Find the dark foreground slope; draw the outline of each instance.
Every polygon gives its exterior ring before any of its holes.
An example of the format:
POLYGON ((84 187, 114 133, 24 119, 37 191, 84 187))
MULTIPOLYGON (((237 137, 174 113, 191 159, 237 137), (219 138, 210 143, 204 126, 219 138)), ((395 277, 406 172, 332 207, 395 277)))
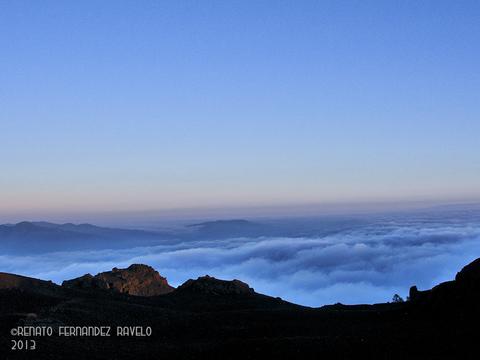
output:
POLYGON ((346 306, 338 304, 315 309, 298 306, 278 299, 255 293, 248 285, 239 281, 223 281, 208 277, 190 280, 172 292, 157 296, 131 296, 113 289, 76 286, 58 286, 51 283, 7 274, 0 274, 0 358, 59 359, 298 359, 413 359, 477 359, 480 355, 478 344, 478 326, 480 318, 480 259, 459 272, 455 281, 442 284, 429 291, 421 292, 412 288, 410 302, 369 305, 346 306), (108 326, 112 328, 110 337, 67 337, 63 336, 21 337, 10 335, 11 329, 20 326, 41 326, 52 327, 56 333, 61 326, 108 326), (144 333, 149 326, 152 330, 151 336, 115 337, 116 326, 141 326, 144 333), (12 339, 36 339, 36 350, 10 350, 12 339))

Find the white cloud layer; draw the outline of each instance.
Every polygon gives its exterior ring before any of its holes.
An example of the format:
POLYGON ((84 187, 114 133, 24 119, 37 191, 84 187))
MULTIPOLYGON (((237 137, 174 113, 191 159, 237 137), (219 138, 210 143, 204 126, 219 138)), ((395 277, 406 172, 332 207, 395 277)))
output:
POLYGON ((442 281, 450 280, 467 263, 480 256, 480 224, 464 222, 429 222, 417 221, 399 222, 389 221, 371 223, 318 238, 266 238, 254 239, 244 238, 213 241, 202 241, 161 246, 135 248, 123 250, 111 250, 68 252, 30 256, 0 256, 0 270, 59 282, 89 272, 93 274, 134 263, 143 263, 153 266, 175 286, 189 279, 206 274, 225 279, 238 278, 250 284, 256 291, 304 305, 317 306, 338 302, 349 304, 382 302, 389 301, 395 292, 405 297, 410 286, 415 284, 421 288, 428 288, 442 281))

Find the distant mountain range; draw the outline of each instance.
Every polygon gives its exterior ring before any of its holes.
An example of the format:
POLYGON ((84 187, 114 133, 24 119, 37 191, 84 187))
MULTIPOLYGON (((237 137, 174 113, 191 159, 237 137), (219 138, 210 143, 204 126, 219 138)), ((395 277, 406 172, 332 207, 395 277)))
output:
POLYGON ((10 224, 0 225, 0 250, 9 253, 22 253, 26 252, 33 253, 56 251, 89 249, 108 248, 119 248, 133 246, 143 246, 156 244, 160 241, 170 238, 170 234, 159 232, 151 232, 139 230, 129 230, 100 227, 89 224, 83 224, 77 225, 69 223, 63 224, 57 224, 45 222, 29 222, 25 221, 15 224, 10 224))
POLYGON ((187 226, 196 230, 195 236, 202 238, 209 238, 213 239, 239 237, 258 237, 267 235, 272 233, 275 229, 270 225, 253 222, 241 219, 234 220, 221 220, 205 222, 189 225, 187 226))
POLYGON ((142 230, 111 228, 97 226, 90 224, 77 224, 69 223, 61 224, 39 221, 25 221, 14 224, 8 224, 0 225, 0 252, 7 254, 23 254, 62 251, 129 248, 133 247, 161 245, 179 242, 229 239, 234 238, 287 237, 312 237, 323 236, 342 231, 365 221, 357 218, 326 218, 281 219, 260 221, 251 221, 243 219, 221 220, 203 222, 191 224, 181 228, 162 230, 142 230))
POLYGON ((118 248, 123 248, 164 244, 173 241, 214 240, 238 237, 255 237, 278 234, 278 229, 268 225, 242 220, 221 220, 188 225, 180 231, 154 231, 123 229, 102 227, 89 224, 75 224, 71 223, 59 224, 47 222, 33 222, 25 221, 14 224, 8 224, 0 225, 0 250, 4 253, 36 253, 58 251, 67 251, 87 249, 118 248))

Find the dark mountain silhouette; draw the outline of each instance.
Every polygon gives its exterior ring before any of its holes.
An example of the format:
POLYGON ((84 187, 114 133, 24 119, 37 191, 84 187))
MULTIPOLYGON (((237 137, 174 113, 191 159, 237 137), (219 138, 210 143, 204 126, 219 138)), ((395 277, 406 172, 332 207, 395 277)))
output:
POLYGON ((220 239, 239 237, 257 237, 266 235, 270 233, 272 229, 267 225, 236 218, 235 220, 219 220, 187 225, 195 231, 192 235, 203 238, 220 239))
POLYGON ((235 279, 231 281, 219 280, 207 275, 194 280, 190 279, 183 284, 176 290, 178 294, 195 294, 218 295, 247 294, 253 294, 254 290, 247 285, 247 284, 235 279))
POLYGON ((160 231, 151 231, 102 227, 89 224, 57 224, 46 222, 32 222, 26 221, 15 224, 8 224, 0 225, 0 253, 5 254, 34 254, 64 251, 131 248, 141 246, 151 246, 201 240, 218 240, 236 238, 252 238, 281 236, 290 237, 301 237, 322 236, 348 228, 353 224, 358 224, 358 220, 319 219, 307 218, 284 221, 280 219, 263 222, 254 222, 240 219, 234 220, 221 220, 205 222, 188 225, 184 228, 176 228, 160 231))
POLYGON ((48 282, 0 272, 0 347, 6 358, 69 359, 270 359, 356 359, 360 358, 385 359, 478 359, 478 326, 480 319, 480 259, 471 263, 458 273, 455 280, 443 283, 429 290, 422 291, 412 288, 410 301, 369 305, 346 305, 338 304, 315 308, 303 307, 257 293, 246 284, 238 280, 226 281, 206 276, 186 282, 173 291, 158 296, 132 296, 121 290, 125 284, 138 286, 146 279, 145 289, 156 284, 152 279, 153 269, 143 265, 134 265, 126 269, 117 269, 88 278, 113 279, 121 284, 107 287, 77 286, 68 281, 62 286, 48 282), (51 326, 56 329, 67 326, 151 326, 153 335, 144 337, 59 337, 36 337, 37 349, 34 353, 5 351, 11 346, 11 328, 17 326, 51 326))
POLYGON ((36 292, 41 291, 41 289, 53 289, 56 285, 52 283, 54 282, 41 280, 24 276, 0 272, 0 289, 13 289, 28 290, 32 289, 36 292))
POLYGON ((81 224, 77 225, 72 223, 58 224, 46 222, 30 222, 26 221, 15 224, 8 224, 0 225, 0 251, 5 254, 22 254, 45 253, 57 251, 65 251, 102 249, 129 248, 137 246, 147 246, 171 243, 177 241, 208 240, 224 239, 238 237, 257 237, 267 235, 274 235, 278 233, 275 229, 268 225, 250 222, 245 220, 223 220, 217 221, 200 223, 187 226, 187 231, 182 230, 172 231, 151 231, 109 228, 101 227, 89 224, 81 224))
POLYGON ((5 253, 44 253, 54 251, 68 251, 86 249, 117 248, 152 245, 158 244, 165 240, 172 239, 172 235, 164 232, 151 232, 139 230, 129 230, 99 227, 89 224, 83 224, 77 225, 69 223, 63 224, 56 224, 45 222, 29 222, 25 221, 15 224, 10 224, 0 225, 0 252, 5 253))
POLYGON ((323 236, 336 233, 360 224, 364 223, 364 220, 355 218, 333 217, 311 217, 279 219, 272 219, 260 221, 251 221, 243 219, 223 220, 210 221, 193 224, 186 226, 190 231, 189 235, 191 238, 210 239, 223 239, 239 237, 257 238, 260 237, 272 237, 276 236, 283 237, 310 237, 323 236))
POLYGON ((275 229, 268 225, 255 223, 244 220, 224 220, 195 224, 187 226, 187 231, 182 230, 172 231, 153 231, 122 229, 101 227, 89 224, 74 224, 70 223, 60 224, 45 222, 32 222, 26 221, 15 224, 8 224, 0 225, 0 251, 5 254, 23 254, 44 253, 62 251, 126 248, 164 244, 182 241, 227 239, 237 237, 257 237, 267 235, 274 235, 278 233, 275 229))

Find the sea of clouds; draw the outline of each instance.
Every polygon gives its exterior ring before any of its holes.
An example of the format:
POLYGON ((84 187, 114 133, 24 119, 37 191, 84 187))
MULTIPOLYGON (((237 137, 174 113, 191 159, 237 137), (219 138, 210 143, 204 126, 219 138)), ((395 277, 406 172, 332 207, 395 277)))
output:
POLYGON ((189 279, 207 274, 224 279, 236 278, 246 282, 258 292, 280 297, 286 300, 309 306, 318 306, 339 302, 347 304, 384 302, 389 301, 396 292, 405 298, 410 286, 415 284, 421 289, 429 288, 440 282, 453 279, 456 273, 465 265, 480 256, 480 222, 461 219, 430 220, 426 219, 379 219, 323 236, 309 237, 285 237, 241 238, 206 241, 180 242, 173 244, 117 250, 106 250, 63 252, 28 256, 0 256, 0 270, 59 282, 85 274, 109 270, 114 267, 126 267, 133 263, 142 263, 154 266, 174 287, 189 279))

